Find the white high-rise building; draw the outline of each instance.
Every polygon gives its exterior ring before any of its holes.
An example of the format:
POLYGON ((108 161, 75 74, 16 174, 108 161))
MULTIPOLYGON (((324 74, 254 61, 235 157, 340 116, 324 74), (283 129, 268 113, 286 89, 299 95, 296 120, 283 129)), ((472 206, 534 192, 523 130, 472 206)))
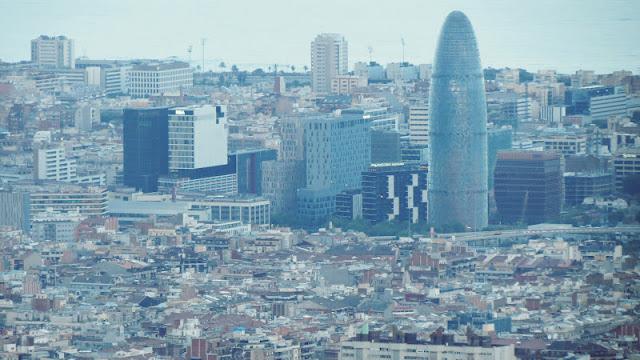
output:
POLYGON ((608 95, 594 96, 590 98, 590 105, 591 121, 601 121, 606 122, 611 117, 627 115, 627 96, 625 93, 624 88, 620 87, 616 87, 613 94, 608 95))
POLYGON ((416 105, 409 108, 409 139, 411 144, 425 146, 429 144, 429 107, 426 105, 416 105))
POLYGON ((74 41, 64 36, 57 36, 55 37, 43 35, 35 39, 31 40, 31 61, 40 67, 47 68, 75 68, 75 62, 74 41))
POLYGON ((169 145, 169 171, 189 170, 223 165, 227 164, 228 159, 227 154, 228 132, 226 114, 226 106, 220 106, 206 105, 202 106, 194 106, 173 108, 169 110, 169 131, 168 135, 169 145))
POLYGON ((128 71, 129 93, 132 97, 139 97, 179 95, 181 90, 193 86, 193 70, 188 63, 182 62, 171 62, 167 63, 143 64, 134 66, 128 71))
POLYGON ((342 35, 325 33, 317 36, 311 43, 311 60, 312 88, 315 93, 320 94, 326 94, 331 92, 332 79, 338 75, 345 75, 348 71, 348 44, 346 40, 342 35))
POLYGON ((34 150, 34 178, 37 180, 48 180, 66 182, 77 182, 77 173, 76 160, 74 159, 67 158, 64 147, 53 147, 51 148, 39 148, 34 150))
POLYGON ((34 179, 44 181, 54 181, 78 184, 82 184, 98 186, 106 186, 106 175, 103 173, 84 173, 78 174, 78 169, 76 159, 67 156, 64 146, 54 146, 34 149, 34 179))

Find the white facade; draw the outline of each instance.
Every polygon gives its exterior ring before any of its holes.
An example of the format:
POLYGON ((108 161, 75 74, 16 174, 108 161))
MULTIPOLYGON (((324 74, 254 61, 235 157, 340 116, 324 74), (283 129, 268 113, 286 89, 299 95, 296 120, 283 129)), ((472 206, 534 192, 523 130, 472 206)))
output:
POLYGON ((107 95, 116 94, 127 94, 129 91, 129 72, 132 66, 115 66, 117 67, 106 68, 102 68, 101 74, 100 85, 101 87, 107 95))
POLYGON ((170 171, 196 169, 222 165, 226 165, 228 160, 227 154, 228 132, 225 106, 217 106, 205 105, 199 106, 173 108, 169 110, 169 167, 170 171))
POLYGON ((367 78, 365 77, 353 75, 337 75, 331 79, 331 92, 334 94, 349 94, 353 93, 356 89, 366 87, 368 83, 367 78))
POLYGON ((31 61, 40 67, 47 68, 74 68, 75 64, 74 41, 64 36, 51 37, 46 35, 42 35, 35 39, 31 40, 31 61))
POLYGON ((591 121, 607 121, 609 117, 621 116, 626 115, 627 109, 627 97, 623 88, 619 87, 615 89, 615 94, 591 97, 590 102, 591 121))
POLYGON ((555 136, 538 139, 533 139, 533 145, 542 146, 545 151, 553 151, 567 155, 582 155, 586 154, 587 148, 587 140, 586 136, 572 136, 555 136))
POLYGON ((311 43, 311 56, 312 90, 318 94, 328 94, 331 90, 331 80, 338 75, 345 75, 348 71, 348 44, 345 38, 339 34, 319 34, 311 43))
POLYGON ((410 143, 414 145, 423 145, 425 146, 429 144, 429 107, 426 105, 421 105, 419 106, 412 106, 409 111, 409 135, 410 143))
POLYGON ((166 96, 179 96, 182 89, 193 87, 193 69, 189 64, 181 62, 173 62, 171 63, 165 63, 138 65, 132 67, 128 73, 129 87, 129 94, 133 97, 166 96))
POLYGON ((58 212, 78 212, 82 215, 90 216, 106 214, 108 199, 108 193, 106 188, 92 187, 81 187, 76 185, 72 185, 67 187, 61 187, 57 189, 47 188, 49 189, 34 190, 30 192, 30 201, 31 213, 35 214, 52 210, 58 212))
POLYGON ((64 213, 58 213, 51 211, 45 211, 45 212, 37 214, 31 219, 32 227, 31 229, 32 237, 35 241, 41 242, 45 241, 64 242, 72 242, 74 239, 75 231, 78 225, 85 217, 76 212, 64 213))
POLYGON ((347 341, 340 344, 339 360, 386 360, 390 359, 399 360, 439 360, 443 359, 452 360, 514 360, 516 359, 513 345, 503 346, 491 346, 487 347, 463 345, 462 344, 450 345, 440 345, 423 343, 419 344, 394 343, 384 342, 352 341, 347 341))
POLYGON ((238 194, 237 177, 236 173, 231 173, 198 178, 184 178, 162 177, 158 178, 158 189, 162 192, 170 192, 174 190, 178 191, 193 192, 204 192, 212 194, 225 195, 234 195, 238 194))
POLYGON ((68 158, 64 147, 60 146, 48 148, 36 148, 34 151, 34 179, 44 181, 55 181, 86 185, 101 186, 106 186, 106 175, 103 173, 97 173, 82 175, 78 175, 77 170, 77 165, 76 160, 72 158, 68 158))
POLYGON ((566 106, 560 105, 556 106, 541 106, 540 111, 540 119, 546 123, 551 124, 562 124, 563 120, 566 115, 566 106))
POLYGON ((94 86, 99 87, 101 86, 101 68, 98 66, 90 66, 85 68, 85 72, 86 84, 90 86, 94 86))
POLYGON ((53 148, 34 149, 34 178, 37 180, 46 180, 68 182, 75 182, 77 179, 77 174, 76 159, 67 159, 64 147, 57 147, 53 148))
POLYGON ((266 199, 256 198, 243 199, 233 198, 215 198, 197 201, 197 203, 211 207, 212 219, 220 221, 239 221, 244 224, 262 225, 266 225, 270 224, 270 201, 266 199))

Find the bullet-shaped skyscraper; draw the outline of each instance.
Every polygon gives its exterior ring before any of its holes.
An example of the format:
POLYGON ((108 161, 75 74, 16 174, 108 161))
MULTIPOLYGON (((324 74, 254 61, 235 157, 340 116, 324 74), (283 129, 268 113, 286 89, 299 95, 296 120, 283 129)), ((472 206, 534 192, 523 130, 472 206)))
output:
POLYGON ((448 15, 441 30, 436 52, 430 92, 430 128, 429 132, 431 145, 429 168, 428 194, 429 198, 428 215, 431 223, 436 226, 459 224, 476 231, 488 225, 487 142, 487 115, 483 75, 479 53, 473 28, 467 17, 461 11, 454 11, 448 15))

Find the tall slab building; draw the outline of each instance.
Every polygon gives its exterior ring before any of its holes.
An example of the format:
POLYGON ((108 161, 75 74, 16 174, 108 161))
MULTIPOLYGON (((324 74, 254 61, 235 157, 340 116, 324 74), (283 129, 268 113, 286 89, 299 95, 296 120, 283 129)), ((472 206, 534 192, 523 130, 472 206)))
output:
POLYGON ((476 39, 471 23, 463 12, 455 11, 448 15, 441 30, 434 62, 434 69, 431 82, 430 101, 430 127, 429 131, 431 144, 429 168, 429 198, 428 215, 430 222, 436 226, 460 224, 475 231, 487 226, 488 222, 487 114, 483 74, 476 39))
POLYGON ((348 73, 348 44, 345 38, 339 34, 324 33, 317 36, 311 43, 311 62, 312 90, 317 94, 327 94, 331 92, 331 87, 332 81, 336 76, 348 73))

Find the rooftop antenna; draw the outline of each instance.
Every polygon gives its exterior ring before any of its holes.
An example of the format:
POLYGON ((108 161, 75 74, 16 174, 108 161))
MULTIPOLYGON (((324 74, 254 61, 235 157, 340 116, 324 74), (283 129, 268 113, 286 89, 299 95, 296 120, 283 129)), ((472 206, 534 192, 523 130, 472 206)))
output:
POLYGON ((372 54, 373 50, 372 46, 368 46, 369 60, 370 64, 372 61, 372 54))
POLYGON ((404 64, 405 60, 405 41, 403 37, 401 37, 402 54, 402 64, 404 64))
POLYGON ((205 70, 205 48, 206 38, 202 38, 201 40, 202 52, 202 71, 204 74, 205 70))
POLYGON ((192 56, 193 46, 192 45, 189 45, 187 50, 189 57, 189 63, 190 65, 192 60, 192 56))

